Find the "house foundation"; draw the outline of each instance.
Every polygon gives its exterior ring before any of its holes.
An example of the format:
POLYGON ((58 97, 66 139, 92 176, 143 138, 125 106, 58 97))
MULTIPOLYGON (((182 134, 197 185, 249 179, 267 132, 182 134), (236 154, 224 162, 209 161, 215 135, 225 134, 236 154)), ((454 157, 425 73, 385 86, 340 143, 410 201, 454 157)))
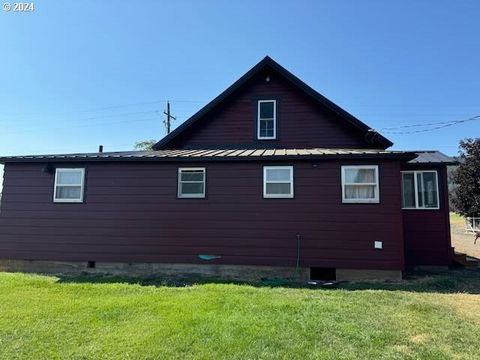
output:
MULTIPOLYGON (((311 273, 310 268, 306 268, 263 266, 239 265, 205 264, 183 264, 149 263, 99 262, 69 262, 34 260, 16 260, 2 259, 0 263, 0 271, 11 272, 39 273, 53 275, 67 275, 72 276, 87 275, 128 276, 133 277, 156 276, 173 280, 186 279, 200 279, 223 280, 257 282, 267 279, 280 279, 292 281, 305 282, 311 280, 311 273)), ((330 280, 346 281, 391 280, 401 280, 401 271, 397 270, 336 269, 336 270, 336 279, 330 280)))

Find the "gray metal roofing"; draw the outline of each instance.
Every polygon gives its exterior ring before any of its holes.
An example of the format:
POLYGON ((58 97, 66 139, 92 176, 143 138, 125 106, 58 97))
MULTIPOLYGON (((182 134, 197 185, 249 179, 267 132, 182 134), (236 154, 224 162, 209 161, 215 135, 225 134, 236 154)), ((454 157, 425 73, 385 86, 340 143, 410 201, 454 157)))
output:
POLYGON ((459 162, 453 158, 446 155, 438 151, 414 151, 418 156, 414 159, 408 162, 414 164, 429 164, 427 163, 436 164, 443 164, 441 163, 450 164, 455 164, 459 162))
POLYGON ((402 158, 413 163, 454 163, 454 159, 435 151, 422 152, 400 151, 393 151, 378 149, 343 149, 321 148, 306 148, 304 149, 191 149, 144 151, 107 152, 97 153, 85 153, 42 155, 8 156, 0 157, 0 163, 19 162, 77 161, 177 161, 214 160, 228 161, 233 160, 272 160, 338 158, 402 158), (416 159, 412 160, 417 155, 416 159))

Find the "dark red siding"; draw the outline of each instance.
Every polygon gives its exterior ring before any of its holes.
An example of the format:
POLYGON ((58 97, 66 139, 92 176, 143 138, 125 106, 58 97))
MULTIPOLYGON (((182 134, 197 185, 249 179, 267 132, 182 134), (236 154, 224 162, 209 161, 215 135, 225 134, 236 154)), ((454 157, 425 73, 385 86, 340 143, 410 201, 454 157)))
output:
POLYGON ((168 148, 211 147, 234 146, 240 148, 247 146, 260 148, 265 147, 290 148, 328 147, 333 148, 368 148, 373 146, 366 141, 364 132, 356 129, 344 119, 313 101, 278 75, 264 71, 256 76, 221 106, 216 110, 200 120, 185 133, 177 138, 170 144, 168 148), (257 103, 258 99, 277 99, 277 140, 256 140, 256 127, 257 103), (267 76, 271 79, 268 83, 264 80, 267 76))
POLYGON ((262 163, 243 162, 191 164, 207 167, 207 199, 176 199, 177 165, 172 163, 86 163, 86 201, 82 204, 60 204, 52 202, 53 175, 43 172, 41 164, 7 164, 5 171, 5 183, 0 216, 0 258, 87 261, 201 263, 198 254, 222 255, 213 263, 234 264, 295 266, 297 254, 297 235, 301 236, 301 266, 380 269, 402 269, 404 265, 404 249, 400 190, 400 164, 395 161, 367 162, 380 165, 380 204, 341 204, 340 166, 350 162, 324 161, 281 163, 285 165, 294 165, 295 199, 262 199, 262 163), (383 241, 384 250, 374 250, 374 240, 383 241))
POLYGON ((447 174, 445 166, 435 166, 419 167, 407 167, 405 170, 437 170, 438 175, 439 189, 440 209, 436 210, 420 210, 413 209, 403 210, 404 229, 406 252, 406 265, 446 266, 451 264, 451 258, 452 252, 450 230, 448 202, 448 193, 447 174))

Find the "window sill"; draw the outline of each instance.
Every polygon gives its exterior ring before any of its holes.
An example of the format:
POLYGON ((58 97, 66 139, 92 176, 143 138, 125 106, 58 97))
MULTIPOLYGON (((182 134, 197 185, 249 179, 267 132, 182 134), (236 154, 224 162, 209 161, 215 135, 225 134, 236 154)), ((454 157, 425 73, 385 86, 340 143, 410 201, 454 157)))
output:
POLYGON ((402 206, 402 210, 440 210, 440 207, 432 208, 403 208, 402 206))
POLYGON ((343 202, 341 203, 346 204, 378 204, 381 202, 377 199, 375 200, 345 200, 345 199, 341 201, 343 202))
POLYGON ((273 195, 264 195, 263 198, 266 199, 292 199, 295 197, 292 195, 285 196, 273 195))

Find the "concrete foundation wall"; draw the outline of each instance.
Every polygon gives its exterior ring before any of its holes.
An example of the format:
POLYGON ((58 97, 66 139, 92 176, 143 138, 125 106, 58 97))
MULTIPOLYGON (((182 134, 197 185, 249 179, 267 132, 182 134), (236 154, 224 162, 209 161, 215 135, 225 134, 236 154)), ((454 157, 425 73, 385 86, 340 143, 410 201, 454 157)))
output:
POLYGON ((359 281, 382 280, 402 280, 402 272, 394 270, 379 270, 357 269, 336 269, 336 281, 359 281))
MULTIPOLYGON (((256 282, 266 279, 282 279, 303 282, 310 280, 310 268, 301 268, 297 270, 293 267, 255 266, 240 265, 196 264, 135 263, 96 262, 94 268, 88 267, 88 262, 71 262, 24 260, 14 260, 0 259, 0 271, 13 272, 39 273, 57 275, 74 275, 91 274, 121 276, 150 276, 155 275, 172 279, 189 278, 193 277, 197 278, 256 282)), ((401 271, 352 269, 336 269, 336 281, 387 280, 401 280, 401 271)))
POLYGON ((206 264, 201 265, 193 264, 136 263, 95 262, 95 268, 89 268, 86 262, 68 262, 25 260, 0 260, 0 271, 19 272, 72 275, 90 274, 124 276, 146 276, 157 275, 161 277, 168 277, 174 279, 190 277, 197 277, 209 279, 235 280, 238 281, 260 281, 263 279, 281 279, 301 281, 307 281, 309 278, 309 268, 299 268, 298 271, 293 267, 254 266, 206 264))

